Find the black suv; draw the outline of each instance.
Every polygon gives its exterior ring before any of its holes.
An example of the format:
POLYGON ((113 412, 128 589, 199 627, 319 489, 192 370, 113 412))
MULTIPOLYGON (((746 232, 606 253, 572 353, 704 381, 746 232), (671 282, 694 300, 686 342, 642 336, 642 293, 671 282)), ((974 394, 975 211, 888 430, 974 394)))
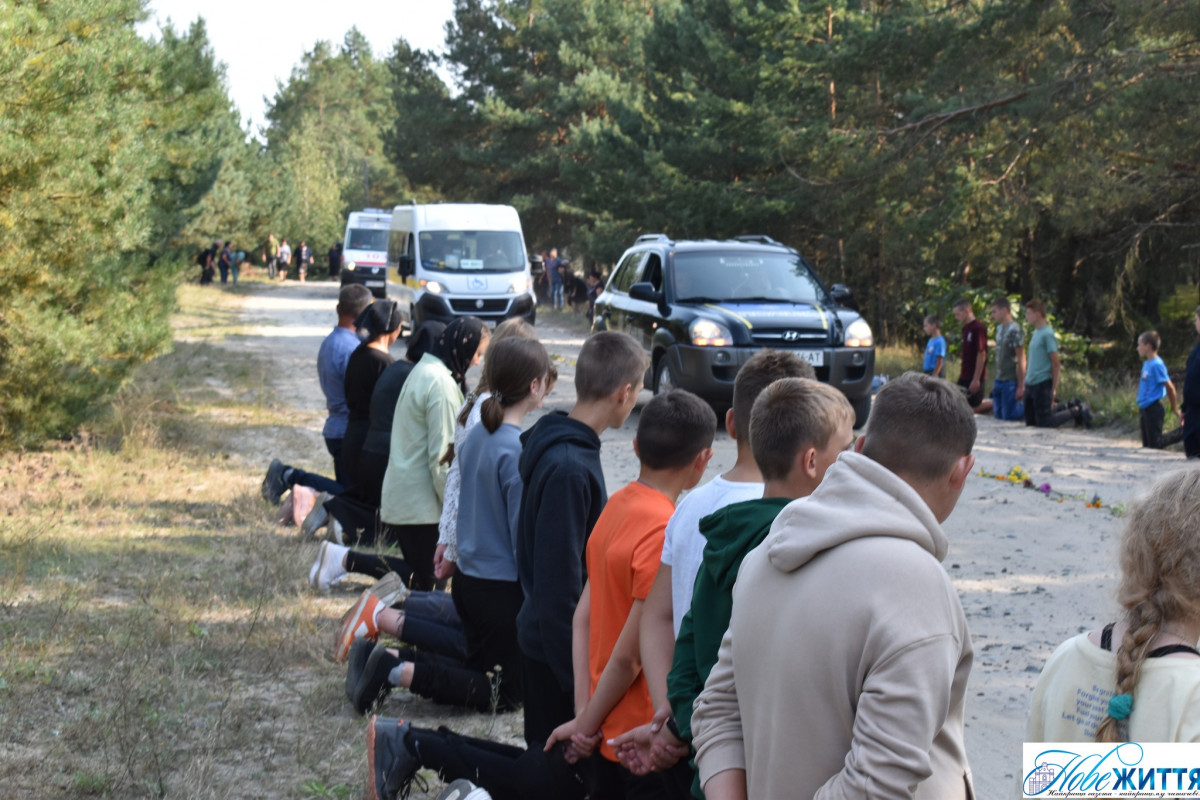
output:
POLYGON ((799 252, 764 236, 743 236, 733 240, 674 241, 662 234, 642 235, 623 255, 596 303, 595 331, 609 329, 627 332, 643 343, 652 358, 644 385, 658 394, 676 386, 693 392, 718 406, 731 404, 734 379, 740 367, 756 352, 765 348, 792 350, 813 364, 819 379, 841 390, 854 406, 857 427, 866 422, 870 407, 874 360, 873 335, 867 322, 855 311, 848 288, 836 284, 828 291, 799 252))

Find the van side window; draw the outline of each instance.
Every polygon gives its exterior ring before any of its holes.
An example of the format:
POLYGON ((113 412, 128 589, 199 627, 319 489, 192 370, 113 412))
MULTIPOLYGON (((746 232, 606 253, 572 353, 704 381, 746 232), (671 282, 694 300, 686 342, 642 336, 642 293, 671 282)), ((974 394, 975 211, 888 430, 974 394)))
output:
POLYGON ((619 264, 612 280, 611 287, 614 291, 626 293, 636 280, 639 272, 638 268, 645 255, 642 251, 630 254, 619 264))

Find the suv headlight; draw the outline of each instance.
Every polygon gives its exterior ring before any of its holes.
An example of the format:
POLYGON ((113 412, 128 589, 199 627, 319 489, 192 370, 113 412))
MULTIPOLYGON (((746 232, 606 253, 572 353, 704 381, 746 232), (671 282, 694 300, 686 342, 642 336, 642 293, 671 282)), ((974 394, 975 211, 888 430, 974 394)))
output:
POLYGON ((870 328, 865 320, 859 319, 849 325, 846 331, 845 340, 846 347, 873 347, 873 336, 870 328))
POLYGON ((728 328, 712 320, 706 319, 697 319, 689 325, 689 333, 693 345, 700 346, 713 346, 717 347, 728 346, 732 344, 732 336, 728 328))
POLYGON ((432 294, 439 294, 446 293, 445 287, 436 281, 421 280, 422 285, 425 290, 432 294))

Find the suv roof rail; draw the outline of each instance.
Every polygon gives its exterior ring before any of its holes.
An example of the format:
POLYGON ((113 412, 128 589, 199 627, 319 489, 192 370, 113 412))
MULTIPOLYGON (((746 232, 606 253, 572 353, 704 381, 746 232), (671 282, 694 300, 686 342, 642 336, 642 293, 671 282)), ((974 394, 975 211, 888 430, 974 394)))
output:
POLYGON ((785 246, 781 243, 769 236, 760 234, 752 234, 748 235, 742 235, 734 237, 735 241, 759 243, 763 244, 785 246))
POLYGON ((652 233, 650 234, 643 234, 636 239, 635 244, 639 244, 644 242, 657 241, 662 241, 671 242, 670 237, 663 233, 652 233))

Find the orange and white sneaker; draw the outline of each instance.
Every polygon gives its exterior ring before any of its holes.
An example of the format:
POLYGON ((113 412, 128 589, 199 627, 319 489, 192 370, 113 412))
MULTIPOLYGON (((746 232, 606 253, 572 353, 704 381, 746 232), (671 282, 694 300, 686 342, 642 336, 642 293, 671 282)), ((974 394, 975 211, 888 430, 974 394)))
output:
POLYGON ((335 639, 333 655, 336 662, 343 662, 347 659, 352 643, 358 639, 366 639, 377 641, 380 633, 377 621, 380 610, 390 606, 402 595, 406 595, 408 591, 398 574, 392 572, 380 579, 371 587, 363 591, 355 605, 343 616, 335 639))

